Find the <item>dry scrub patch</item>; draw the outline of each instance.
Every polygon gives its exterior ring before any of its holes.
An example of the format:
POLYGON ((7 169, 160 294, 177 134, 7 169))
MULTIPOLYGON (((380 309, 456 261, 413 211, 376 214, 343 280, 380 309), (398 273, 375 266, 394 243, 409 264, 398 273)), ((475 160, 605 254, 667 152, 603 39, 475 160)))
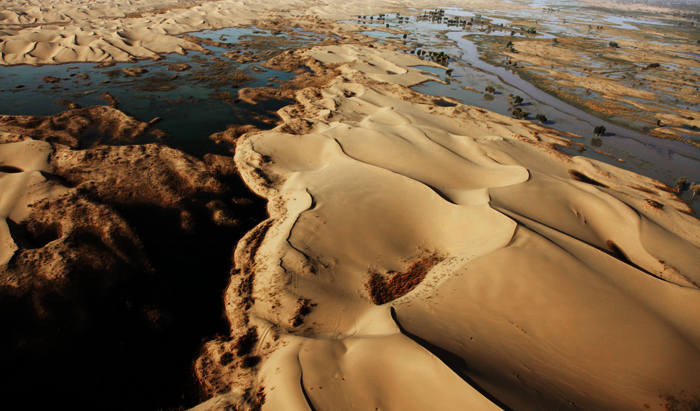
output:
POLYGON ((432 267, 436 265, 444 259, 436 253, 431 253, 415 261, 403 272, 398 272, 390 271, 385 274, 381 274, 377 272, 372 272, 369 280, 366 285, 373 302, 378 305, 384 304, 390 302, 407 294, 420 284, 432 267))

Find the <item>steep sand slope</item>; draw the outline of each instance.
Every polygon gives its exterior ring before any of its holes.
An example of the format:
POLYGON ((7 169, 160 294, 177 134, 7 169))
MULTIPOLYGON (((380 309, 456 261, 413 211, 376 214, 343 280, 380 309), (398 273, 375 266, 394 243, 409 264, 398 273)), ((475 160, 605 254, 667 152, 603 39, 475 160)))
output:
MULTIPOLYGON (((66 191, 65 188, 45 178, 42 172, 52 171, 48 159, 53 150, 51 144, 41 141, 26 140, 0 145, 0 200, 0 266, 6 265, 18 249, 11 235, 10 224, 20 223, 28 218, 31 210, 29 206, 39 199, 52 198, 62 194, 66 191)), ((10 134, 2 133, 3 139, 10 134)))
POLYGON ((301 54, 339 66, 341 75, 327 87, 297 92, 298 106, 280 111, 287 123, 271 131, 246 134, 238 141, 235 161, 248 186, 268 200, 269 219, 247 235, 238 245, 232 279, 225 298, 232 336, 208 343, 196 369, 208 392, 219 395, 196 409, 222 409, 234 403, 241 409, 298 410, 521 409, 663 409, 667 402, 689 403, 700 391, 700 289, 700 224, 662 183, 591 160, 564 156, 553 146, 570 144, 553 130, 475 108, 429 98, 404 87, 428 78, 408 66, 426 63, 413 57, 388 50, 346 46, 314 48, 301 54))

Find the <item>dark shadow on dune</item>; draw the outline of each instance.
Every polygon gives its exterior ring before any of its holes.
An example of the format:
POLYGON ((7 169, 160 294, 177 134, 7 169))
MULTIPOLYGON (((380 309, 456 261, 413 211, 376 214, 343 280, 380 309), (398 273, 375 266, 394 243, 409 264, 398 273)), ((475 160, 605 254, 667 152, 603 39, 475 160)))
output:
MULTIPOLYGON (((654 274, 642 267, 631 261, 625 252, 616 244, 613 241, 609 240, 605 243, 609 250, 598 246, 594 244, 576 237, 576 240, 591 247, 596 249, 645 274, 653 277, 665 282, 669 282, 678 285, 678 284, 658 276, 654 274)), ((513 220, 519 225, 524 227, 540 235, 544 238, 560 247, 563 247, 549 238, 536 228, 522 219, 524 218, 528 218, 511 212, 499 206, 495 206, 494 209, 506 215, 513 220)), ((539 224, 561 234, 569 237, 573 237, 570 234, 548 225, 541 223, 539 224)), ((639 216, 639 211, 635 211, 639 216)))
POLYGON ((578 171, 574 170, 569 170, 571 177, 575 180, 596 186, 604 188, 608 188, 608 186, 593 179, 578 171))
POLYGON ((402 333, 417 343, 437 357, 455 373, 474 389, 493 403, 505 411, 515 411, 504 403, 481 387, 477 382, 467 375, 465 371, 469 368, 464 359, 442 348, 435 345, 420 337, 409 332, 403 328, 398 320, 395 309, 392 306, 391 311, 392 318, 402 333))
POLYGON ((300 388, 303 394, 308 406, 309 407, 311 411, 316 411, 316 408, 314 407, 312 402, 304 386, 303 379, 303 374, 300 380, 300 388))
POLYGON ((437 188, 431 185, 425 184, 425 185, 433 191, 444 200, 449 203, 452 204, 457 204, 452 200, 450 198, 437 188))
POLYGON ((455 107, 458 105, 454 103, 443 99, 435 99, 434 102, 437 106, 444 107, 455 107))
POLYGON ((24 171, 20 168, 12 166, 6 165, 0 165, 0 172, 5 173, 20 173, 24 171))

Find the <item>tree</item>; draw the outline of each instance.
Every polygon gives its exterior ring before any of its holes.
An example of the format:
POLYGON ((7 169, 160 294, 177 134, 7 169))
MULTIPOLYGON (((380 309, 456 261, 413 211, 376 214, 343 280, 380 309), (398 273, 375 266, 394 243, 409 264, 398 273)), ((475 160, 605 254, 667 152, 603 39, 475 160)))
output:
POLYGON ((526 119, 529 114, 528 112, 524 111, 523 111, 521 107, 517 107, 511 111, 512 116, 517 119, 526 119))
POLYGON ((495 89, 494 87, 489 85, 485 89, 486 92, 490 94, 494 94, 496 90, 495 89))
POLYGON ((693 196, 696 196, 700 191, 700 184, 691 184, 690 189, 693 193, 693 196))
POLYGON ((657 126, 661 126, 662 124, 661 120, 659 119, 657 119, 657 123, 656 121, 657 126))
POLYGON ((407 35, 405 32, 403 35, 403 39, 406 40, 407 39, 407 35))
POLYGON ((681 177, 679 177, 676 181, 676 186, 678 191, 680 192, 684 187, 687 183, 687 177, 683 176, 681 177))
POLYGON ((613 48, 617 48, 619 47, 618 43, 614 41, 610 41, 609 43, 609 47, 613 48))
POLYGON ((594 131, 595 135, 599 137, 605 134, 606 130, 607 129, 603 126, 596 126, 595 128, 594 126, 594 131))
POLYGON ((523 99, 521 96, 517 95, 515 95, 509 100, 509 104, 512 106, 518 106, 522 104, 524 100, 523 99))
POLYGON ((548 120, 546 116, 545 115, 540 113, 541 114, 537 114, 535 118, 542 124, 543 124, 548 120))

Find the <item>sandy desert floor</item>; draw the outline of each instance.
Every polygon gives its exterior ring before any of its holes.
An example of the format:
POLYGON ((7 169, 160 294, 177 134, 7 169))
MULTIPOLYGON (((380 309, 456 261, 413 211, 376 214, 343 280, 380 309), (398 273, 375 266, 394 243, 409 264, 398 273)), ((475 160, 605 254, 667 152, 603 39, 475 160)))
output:
MULTIPOLYGON (((449 85, 445 65, 417 57, 404 42, 377 41, 354 26, 358 14, 409 13, 436 6, 430 2, 370 2, 345 2, 248 2, 13 2, 0 15, 0 58, 5 65, 91 62, 109 65, 141 59, 160 60, 168 53, 198 53, 215 46, 237 63, 297 75, 282 82, 208 93, 229 105, 258 105, 270 100, 290 102, 264 121, 238 123, 209 136, 221 150, 190 152, 169 144, 157 118, 145 122, 121 111, 113 94, 103 96, 111 105, 83 107, 67 101, 68 110, 48 116, 0 115, 0 328, 1 384, 8 389, 6 402, 41 407, 60 404, 76 408, 234 410, 636 410, 693 410, 700 407, 700 225, 690 206, 667 184, 599 160, 576 155, 586 141, 574 134, 463 103, 453 98, 422 94, 414 87, 430 80, 449 85), (226 48, 220 41, 181 34, 253 23, 260 32, 313 32, 322 36, 312 45, 267 54, 226 48)), ((454 5, 469 9, 536 10, 525 3, 466 2, 454 5)), ((188 69, 181 65, 172 70, 183 77, 188 69)), ((397 28, 387 28, 386 35, 401 35, 397 28)))

